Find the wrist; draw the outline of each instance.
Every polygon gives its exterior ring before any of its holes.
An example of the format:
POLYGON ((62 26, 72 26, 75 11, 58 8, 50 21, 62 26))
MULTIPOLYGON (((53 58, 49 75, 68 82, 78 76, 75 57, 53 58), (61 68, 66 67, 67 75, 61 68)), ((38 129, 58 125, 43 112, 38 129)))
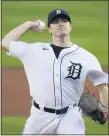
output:
POLYGON ((28 21, 24 23, 23 22, 22 26, 24 29, 29 30, 31 28, 32 24, 32 22, 30 21, 28 21))

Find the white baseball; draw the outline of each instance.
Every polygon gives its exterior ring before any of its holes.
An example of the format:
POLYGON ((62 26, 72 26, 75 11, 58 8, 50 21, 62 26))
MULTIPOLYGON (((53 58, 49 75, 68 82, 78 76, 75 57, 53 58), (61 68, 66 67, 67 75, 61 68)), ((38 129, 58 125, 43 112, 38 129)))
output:
POLYGON ((43 32, 45 28, 45 23, 42 21, 38 20, 39 23, 38 26, 34 27, 34 30, 38 32, 43 32))

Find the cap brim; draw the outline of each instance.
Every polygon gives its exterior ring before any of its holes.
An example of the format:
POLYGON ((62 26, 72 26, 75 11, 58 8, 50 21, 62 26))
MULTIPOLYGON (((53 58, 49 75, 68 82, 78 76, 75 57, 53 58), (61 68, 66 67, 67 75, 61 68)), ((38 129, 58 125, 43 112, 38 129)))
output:
POLYGON ((51 22, 57 18, 58 17, 67 19, 71 24, 71 19, 68 15, 62 14, 57 14, 53 19, 52 17, 52 21, 51 19, 48 25, 49 26, 51 22))

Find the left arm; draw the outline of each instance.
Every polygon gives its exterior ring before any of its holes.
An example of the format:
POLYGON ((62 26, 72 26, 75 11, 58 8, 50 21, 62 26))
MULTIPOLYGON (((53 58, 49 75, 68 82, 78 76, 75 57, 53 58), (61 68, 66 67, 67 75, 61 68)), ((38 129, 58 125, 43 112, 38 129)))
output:
POLYGON ((79 103, 79 105, 83 112, 84 113, 88 116, 92 118, 91 119, 96 121, 103 125, 107 120, 109 116, 108 109, 108 87, 107 85, 103 83, 104 84, 96 85, 94 88, 94 84, 89 80, 86 80, 85 85, 85 89, 87 89, 86 93, 84 92, 81 97, 79 103))
POLYGON ((108 85, 104 84, 100 84, 102 85, 95 86, 98 88, 100 97, 100 101, 102 105, 104 105, 108 110, 108 85))
POLYGON ((108 107, 108 85, 104 84, 102 84, 95 86, 94 85, 87 77, 85 84, 83 94, 87 92, 88 91, 95 96, 97 100, 101 102, 101 104, 105 106, 107 109, 108 107))

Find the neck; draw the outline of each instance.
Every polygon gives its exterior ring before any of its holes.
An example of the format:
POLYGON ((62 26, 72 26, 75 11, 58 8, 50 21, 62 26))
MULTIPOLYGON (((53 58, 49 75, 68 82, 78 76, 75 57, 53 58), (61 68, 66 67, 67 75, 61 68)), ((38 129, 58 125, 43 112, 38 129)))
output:
POLYGON ((57 46, 64 47, 71 47, 72 45, 71 40, 70 42, 70 37, 68 36, 64 36, 62 37, 53 37, 53 44, 57 46))

